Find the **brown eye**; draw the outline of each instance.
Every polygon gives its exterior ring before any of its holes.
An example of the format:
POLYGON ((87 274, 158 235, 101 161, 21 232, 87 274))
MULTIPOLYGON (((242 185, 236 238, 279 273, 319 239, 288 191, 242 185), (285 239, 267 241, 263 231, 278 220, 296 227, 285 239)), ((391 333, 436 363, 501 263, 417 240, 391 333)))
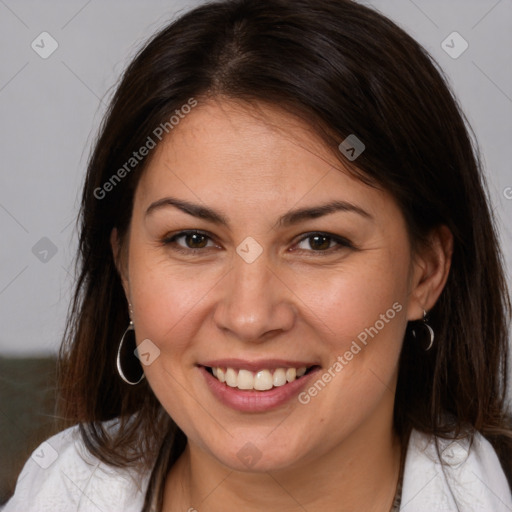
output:
POLYGON ((309 233, 301 239, 297 245, 299 250, 308 252, 329 253, 345 248, 354 248, 353 244, 348 240, 342 237, 341 237, 327 233, 309 233))
POLYGON ((215 245, 212 243, 208 245, 211 241, 211 237, 205 233, 197 231, 183 231, 162 240, 163 245, 170 246, 175 250, 179 252, 190 253, 194 253, 213 246, 215 245))
POLYGON ((315 250, 325 250, 330 248, 331 238, 327 236, 321 235, 315 235, 308 238, 310 246, 315 250))
POLYGON ((193 249, 202 248, 206 246, 208 237, 202 234, 198 233, 193 233, 184 235, 182 235, 188 247, 193 249))

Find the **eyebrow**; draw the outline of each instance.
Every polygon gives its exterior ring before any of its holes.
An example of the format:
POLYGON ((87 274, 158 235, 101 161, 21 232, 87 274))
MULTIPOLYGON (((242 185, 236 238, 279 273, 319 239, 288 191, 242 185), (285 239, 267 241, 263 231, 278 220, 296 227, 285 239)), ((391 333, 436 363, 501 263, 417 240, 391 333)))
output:
MULTIPOLYGON (((352 212, 370 220, 374 220, 372 215, 358 206, 346 201, 339 200, 335 200, 325 204, 293 210, 280 217, 277 222, 277 226, 282 227, 288 227, 296 224, 302 221, 317 218, 340 211, 347 212, 352 212)), ((229 222, 223 214, 211 208, 172 197, 166 197, 152 203, 146 210, 145 217, 160 209, 171 206, 176 208, 192 216, 203 219, 212 223, 229 227, 229 222)))

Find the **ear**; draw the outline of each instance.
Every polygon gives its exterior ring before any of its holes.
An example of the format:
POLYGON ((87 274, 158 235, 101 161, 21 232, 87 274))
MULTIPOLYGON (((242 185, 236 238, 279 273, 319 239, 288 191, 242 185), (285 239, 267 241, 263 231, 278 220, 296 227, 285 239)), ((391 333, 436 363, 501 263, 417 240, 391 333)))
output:
POLYGON ((408 320, 415 320, 422 319, 424 310, 428 311, 432 308, 438 299, 446 283, 450 269, 453 251, 453 234, 447 226, 442 225, 433 229, 428 236, 428 241, 417 250, 414 256, 410 299, 408 307, 408 320))
POLYGON ((121 245, 117 228, 113 228, 110 235, 110 243, 113 255, 114 262, 122 282, 123 287, 128 301, 130 296, 129 291, 129 285, 127 267, 126 261, 126 257, 123 253, 121 245))

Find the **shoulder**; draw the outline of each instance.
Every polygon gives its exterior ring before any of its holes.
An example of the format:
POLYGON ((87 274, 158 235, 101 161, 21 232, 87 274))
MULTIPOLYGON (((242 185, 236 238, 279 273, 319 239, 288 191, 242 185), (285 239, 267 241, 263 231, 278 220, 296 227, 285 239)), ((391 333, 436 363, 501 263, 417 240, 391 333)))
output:
POLYGON ((436 511, 483 512, 509 512, 512 508, 512 493, 496 453, 491 444, 480 433, 475 432, 472 444, 467 438, 454 441, 438 438, 413 430, 409 442, 404 471, 401 511, 428 512, 436 511))
POLYGON ((1 512, 21 511, 26 512, 53 512, 68 511, 85 512, 103 510, 111 512, 139 512, 142 508, 148 477, 139 475, 132 470, 116 468, 105 464, 91 454, 84 446, 78 427, 74 426, 55 435, 43 443, 31 454, 18 478, 14 495, 1 512))

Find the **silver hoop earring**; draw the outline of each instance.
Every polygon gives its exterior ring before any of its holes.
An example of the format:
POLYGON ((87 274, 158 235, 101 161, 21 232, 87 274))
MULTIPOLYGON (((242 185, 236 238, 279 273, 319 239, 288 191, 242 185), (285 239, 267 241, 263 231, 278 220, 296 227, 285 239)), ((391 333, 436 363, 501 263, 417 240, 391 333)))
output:
MULTIPOLYGON (((423 319, 421 323, 427 330, 429 334, 430 340, 428 345, 425 349, 425 351, 429 351, 432 347, 433 345, 435 336, 432 328, 427 322, 427 313, 424 309, 423 315, 423 319)), ((413 337, 417 338, 416 331, 413 327, 412 332, 413 337)))
POLYGON ((132 356, 136 347, 134 326, 132 320, 124 333, 119 344, 116 361, 118 373, 123 381, 130 385, 138 385, 145 377, 143 370, 139 380, 130 380, 129 378, 137 375, 136 365, 139 367, 139 373, 142 368, 136 357, 132 357, 136 366, 133 364, 129 371, 130 374, 128 378, 122 368, 121 363, 122 351, 124 355, 128 351, 132 356), (130 346, 128 349, 123 347, 125 340, 127 338, 130 346))

